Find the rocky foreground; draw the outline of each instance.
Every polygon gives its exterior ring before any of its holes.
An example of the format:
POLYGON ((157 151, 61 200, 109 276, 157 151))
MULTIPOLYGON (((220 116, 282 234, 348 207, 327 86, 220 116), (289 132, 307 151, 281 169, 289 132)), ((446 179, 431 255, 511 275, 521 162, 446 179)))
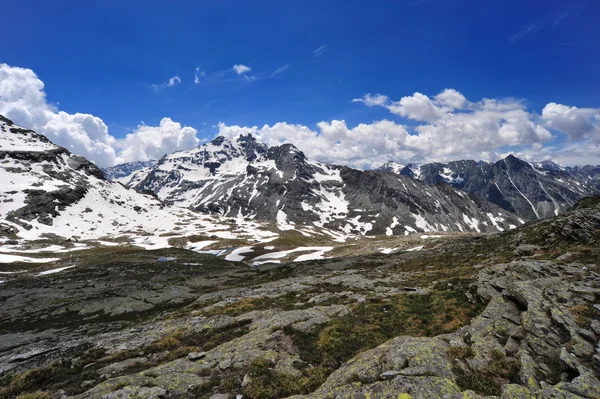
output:
MULTIPOLYGON (((25 273, 0 285, 0 398, 235 398, 403 398, 600 398, 600 199, 583 200, 576 208, 558 217, 501 234, 439 240, 433 249, 387 255, 360 256, 280 265, 263 265, 254 268, 181 249, 146 251, 125 246, 68 253, 60 262, 77 267, 43 277, 25 273)), ((8 272, 29 266, 13 264, 8 272)))

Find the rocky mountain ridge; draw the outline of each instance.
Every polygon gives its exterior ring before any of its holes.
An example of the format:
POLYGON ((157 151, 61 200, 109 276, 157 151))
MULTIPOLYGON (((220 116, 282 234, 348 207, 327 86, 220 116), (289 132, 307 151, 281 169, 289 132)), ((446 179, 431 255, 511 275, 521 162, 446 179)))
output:
POLYGON ((293 145, 285 144, 269 148, 249 135, 233 138, 218 137, 209 143, 191 150, 164 155, 148 172, 134 174, 127 185, 141 192, 153 192, 165 203, 189 208, 199 212, 234 218, 248 218, 259 221, 276 223, 280 230, 297 229, 309 234, 316 228, 327 228, 345 234, 377 235, 408 234, 415 232, 450 231, 501 231, 522 224, 522 220, 475 196, 450 187, 432 186, 411 178, 326 164, 309 159, 293 145))
MULTIPOLYGON (((585 196, 600 194, 600 166, 587 166, 563 167, 551 161, 529 163, 510 155, 504 159, 493 163, 469 160, 455 161, 447 163, 432 163, 420 165, 407 165, 396 174, 410 176, 431 185, 446 183, 464 191, 472 193, 518 215, 526 220, 536 220, 551 217, 563 212, 585 196)), ((377 169, 381 171, 390 171, 387 164, 377 169)))
POLYGON ((104 168, 103 171, 106 178, 110 180, 117 181, 124 178, 130 178, 131 175, 141 170, 149 168, 156 164, 157 160, 152 160, 148 161, 137 161, 120 164, 110 167, 104 168))

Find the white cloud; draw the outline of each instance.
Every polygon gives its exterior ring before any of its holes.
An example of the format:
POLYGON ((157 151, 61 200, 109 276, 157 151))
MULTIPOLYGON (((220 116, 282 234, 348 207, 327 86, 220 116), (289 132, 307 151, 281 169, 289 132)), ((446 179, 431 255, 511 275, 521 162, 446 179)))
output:
POLYGON ((459 92, 453 89, 446 89, 438 94, 435 98, 438 104, 447 106, 453 109, 463 109, 467 102, 466 97, 459 92))
POLYGON ((194 84, 199 84, 200 82, 200 78, 205 76, 205 72, 200 69, 200 67, 196 67, 195 69, 194 78, 194 84))
POLYGON ((314 50, 313 51, 312 53, 315 58, 319 57, 327 51, 327 45, 323 45, 314 50))
POLYGON ((404 126, 385 120, 369 124, 361 124, 351 129, 347 127, 345 121, 334 120, 330 122, 322 122, 318 124, 319 131, 313 131, 308 126, 289 124, 284 122, 274 124, 273 126, 265 125, 261 128, 253 127, 229 126, 223 123, 219 123, 219 134, 228 137, 234 137, 240 134, 253 134, 261 141, 269 145, 277 145, 287 142, 292 143, 302 150, 311 158, 331 163, 352 165, 358 167, 367 167, 374 166, 387 160, 387 156, 392 153, 401 155, 403 150, 399 144, 405 141, 408 133, 404 126))
POLYGON ((239 75, 245 74, 245 73, 250 71, 251 69, 251 68, 245 65, 241 64, 237 64, 232 67, 232 69, 239 75))
POLYGON ((600 140, 600 109, 584 108, 578 108, 574 106, 569 106, 558 104, 553 102, 546 105, 542 111, 542 118, 547 122, 547 126, 567 134, 573 139, 585 138, 589 138, 597 141, 600 140))
POLYGON ((443 117, 444 115, 457 109, 462 109, 469 103, 461 93, 453 89, 446 89, 432 99, 421 93, 417 92, 410 96, 406 96, 395 102, 391 101, 387 96, 379 94, 373 95, 369 93, 360 98, 353 99, 352 102, 361 102, 368 106, 381 106, 386 108, 395 114, 411 119, 422 121, 434 121, 443 117))
MULTIPOLYGON (((352 101, 371 106, 378 106, 417 122, 406 124, 385 120, 349 127, 344 120, 322 121, 315 128, 283 122, 257 127, 218 125, 219 134, 233 136, 243 133, 253 133, 270 146, 287 142, 293 143, 310 157, 321 161, 358 167, 374 167, 388 160, 407 162, 447 161, 460 159, 495 160, 510 152, 528 159, 551 159, 568 164, 579 163, 600 163, 600 110, 549 103, 539 115, 528 111, 523 102, 515 100, 483 99, 472 103, 456 90, 447 89, 432 97, 417 92, 394 102, 384 95, 368 95, 352 101)), ((163 118, 158 126, 140 125, 123 139, 118 139, 111 135, 107 126, 99 117, 84 113, 68 114, 47 101, 43 83, 32 70, 0 64, 0 113, 18 124, 38 131, 56 143, 103 166, 110 166, 116 163, 157 158, 169 152, 191 148, 199 144, 196 130, 182 125, 168 118, 163 118)))
POLYGON ((133 132, 129 134, 123 139, 118 141, 118 146, 121 150, 117 158, 117 163, 121 163, 135 161, 145 161, 159 158, 165 154, 183 149, 193 148, 199 144, 199 140, 196 136, 197 130, 190 127, 182 127, 180 123, 172 121, 170 118, 164 118, 160 121, 160 125, 155 127, 142 124, 133 132))
POLYGON ((274 70, 271 74, 271 76, 275 76, 283 72, 289 68, 290 66, 290 64, 286 64, 274 70))
POLYGON ((440 107, 427 96, 417 92, 414 95, 401 98, 398 102, 394 102, 387 106, 390 111, 401 116, 420 121, 433 121, 441 118, 446 111, 444 108, 440 107))
MULTIPOLYGON (((483 99, 477 102, 470 102, 457 90, 447 89, 432 98, 420 93, 405 97, 396 102, 381 94, 374 95, 368 94, 361 98, 352 100, 370 106, 379 106, 418 122, 409 126, 386 120, 350 127, 343 121, 319 122, 316 130, 306 126, 281 123, 260 127, 248 127, 219 125, 219 135, 234 136, 240 133, 254 133, 265 143, 272 145, 288 142, 293 143, 310 157, 322 161, 359 167, 374 167, 388 160, 404 162, 425 162, 467 159, 494 161, 512 151, 530 159, 546 159, 555 155, 562 161, 573 163, 574 158, 570 157, 559 137, 553 135, 548 129, 558 130, 557 118, 553 118, 553 127, 542 117, 534 113, 528 112, 523 102, 516 100, 483 99)), ((599 163, 598 143, 590 145, 590 140, 576 142, 567 148, 583 156, 587 162, 599 163), (589 148, 595 148, 595 155, 589 148)), ((589 111, 581 112, 569 108, 567 114, 576 113, 577 125, 586 137, 597 133, 597 125, 582 122, 578 119, 584 116, 588 122, 597 120, 597 114, 589 111)))
POLYGON ((53 142, 103 165, 112 165, 116 158, 114 147, 116 140, 108 134, 108 128, 102 120, 92 115, 79 113, 71 114, 60 112, 52 105, 47 102, 43 83, 31 69, 12 67, 5 64, 0 64, 0 113, 18 124, 35 130, 46 135, 53 142))
POLYGON ((175 86, 177 84, 181 83, 181 80, 178 75, 172 76, 174 77, 169 78, 167 85, 169 87, 175 86))
POLYGON ((164 89, 168 87, 172 87, 176 85, 181 83, 181 78, 177 75, 174 76, 169 78, 166 82, 159 84, 152 84, 151 86, 157 91, 164 89))
POLYGON ((373 95, 369 94, 367 94, 361 98, 356 98, 351 101, 354 102, 360 102, 370 107, 375 106, 384 106, 389 102, 389 98, 387 96, 379 94, 373 95))
POLYGON ((0 63, 0 114, 12 120, 17 124, 34 130, 47 136, 51 141, 91 160, 102 167, 111 166, 118 162, 150 159, 159 157, 167 152, 190 148, 197 145, 196 131, 189 127, 183 127, 167 118, 162 120, 159 127, 140 126, 124 139, 118 139, 109 134, 108 128, 101 118, 89 114, 81 113, 70 114, 59 110, 53 105, 47 102, 44 84, 31 69, 15 67, 0 63))

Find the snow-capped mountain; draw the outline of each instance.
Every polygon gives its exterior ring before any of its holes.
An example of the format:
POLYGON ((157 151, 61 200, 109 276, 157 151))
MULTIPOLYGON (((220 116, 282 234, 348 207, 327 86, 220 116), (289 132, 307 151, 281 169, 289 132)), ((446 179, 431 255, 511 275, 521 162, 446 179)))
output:
POLYGON ((151 167, 138 170, 127 178, 131 189, 118 182, 107 181, 103 172, 92 163, 52 143, 44 136, 17 126, 4 117, 0 121, 0 179, 3 188, 0 194, 0 227, 18 230, 21 238, 38 238, 49 234, 86 239, 133 234, 147 241, 168 241, 164 237, 175 232, 179 235, 204 233, 261 237, 275 233, 263 229, 263 223, 276 225, 280 231, 296 229, 304 235, 326 234, 338 240, 358 235, 397 234, 438 231, 500 231, 524 223, 520 218, 474 195, 467 194, 448 185, 432 186, 406 176, 329 165, 307 159, 304 154, 291 144, 268 147, 249 135, 231 139, 219 136, 210 143, 191 150, 168 154, 151 167))
POLYGON ((114 181, 124 181, 128 182, 131 178, 133 174, 141 170, 150 168, 156 164, 157 160, 151 160, 149 161, 139 161, 126 163, 117 165, 112 167, 104 168, 103 171, 107 179, 114 181))
POLYGON ((482 199, 448 186, 432 186, 409 177, 371 171, 360 171, 345 167, 329 165, 308 159, 295 146, 288 144, 268 148, 250 135, 242 135, 232 139, 219 136, 209 143, 191 150, 166 155, 144 176, 138 176, 129 185, 139 191, 152 191, 166 203, 189 208, 202 213, 220 214, 229 218, 244 218, 276 223, 281 230, 296 229, 309 235, 316 229, 325 228, 348 234, 408 234, 412 232, 443 231, 497 231, 510 228, 524 222, 514 215, 482 199))
POLYGON ((550 217, 565 211, 583 197, 600 193, 600 167, 587 166, 581 167, 563 167, 551 161, 528 163, 511 155, 495 163, 477 162, 472 160, 454 161, 446 164, 440 163, 425 164, 416 168, 408 166, 398 173, 402 175, 409 175, 430 185, 446 183, 467 192, 472 193, 522 217, 526 220, 532 220, 550 217))
POLYGON ((378 168, 376 170, 384 172, 387 172, 399 174, 406 166, 405 164, 401 164, 393 161, 388 161, 382 165, 378 168))
POLYGON ((25 239, 33 239, 52 236, 83 239, 107 237, 124 234, 138 235, 146 240, 147 236, 183 230, 182 226, 201 231, 202 225, 198 226, 198 216, 186 209, 166 207, 151 195, 145 195, 125 187, 121 184, 106 180, 102 171, 95 165, 82 157, 73 155, 66 149, 52 143, 44 136, 27 129, 14 125, 12 121, 0 116, 0 233, 9 233, 25 239))

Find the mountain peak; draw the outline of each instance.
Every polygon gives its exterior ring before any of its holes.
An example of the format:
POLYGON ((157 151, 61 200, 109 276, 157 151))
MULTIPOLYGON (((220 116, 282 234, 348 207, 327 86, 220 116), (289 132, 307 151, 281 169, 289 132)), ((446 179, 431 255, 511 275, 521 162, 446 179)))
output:
POLYGON ((0 148, 2 151, 19 152, 39 152, 62 149, 63 151, 68 152, 67 150, 54 144, 46 137, 31 130, 16 125, 10 120, 0 114, 0 132, 5 133, 0 135, 0 148))
POLYGON ((391 160, 386 162, 379 167, 374 170, 385 172, 395 173, 398 174, 407 166, 391 160))
POLYGON ((13 121, 7 118, 2 115, 0 115, 0 122, 2 122, 8 125, 8 126, 12 126, 14 125, 13 121))

